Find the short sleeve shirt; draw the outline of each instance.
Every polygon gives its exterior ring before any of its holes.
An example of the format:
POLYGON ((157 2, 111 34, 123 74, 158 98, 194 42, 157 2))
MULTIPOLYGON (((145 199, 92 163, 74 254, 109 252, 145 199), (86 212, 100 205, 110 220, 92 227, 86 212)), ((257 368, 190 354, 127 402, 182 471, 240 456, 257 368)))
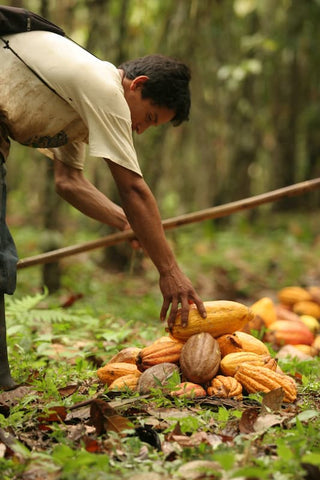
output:
POLYGON ((41 149, 44 153, 53 152, 62 161, 76 168, 83 169, 84 155, 83 144, 88 143, 90 155, 108 159, 141 175, 141 171, 133 143, 130 111, 125 99, 119 70, 109 62, 102 61, 69 39, 49 32, 28 32, 6 37, 10 45, 17 53, 56 93, 52 91, 45 85, 8 49, 0 47, 0 109, 6 116, 10 137, 22 144, 41 149))

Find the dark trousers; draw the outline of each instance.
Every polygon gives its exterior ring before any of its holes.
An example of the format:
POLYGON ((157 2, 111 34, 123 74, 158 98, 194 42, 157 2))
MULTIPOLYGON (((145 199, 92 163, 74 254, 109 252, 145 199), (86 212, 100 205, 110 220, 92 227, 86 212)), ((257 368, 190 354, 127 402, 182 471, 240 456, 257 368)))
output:
POLYGON ((1 154, 0 152, 0 293, 13 294, 16 287, 16 274, 18 257, 15 244, 6 223, 6 181, 5 183, 6 175, 6 166, 1 154))

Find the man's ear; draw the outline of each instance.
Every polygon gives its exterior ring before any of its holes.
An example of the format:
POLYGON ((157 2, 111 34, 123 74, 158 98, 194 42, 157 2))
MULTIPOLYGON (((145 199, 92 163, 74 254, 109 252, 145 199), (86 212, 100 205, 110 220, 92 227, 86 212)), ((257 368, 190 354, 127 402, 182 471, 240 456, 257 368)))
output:
POLYGON ((131 81, 130 90, 136 90, 137 88, 141 88, 146 81, 148 81, 149 77, 144 75, 142 75, 137 77, 136 77, 131 81))

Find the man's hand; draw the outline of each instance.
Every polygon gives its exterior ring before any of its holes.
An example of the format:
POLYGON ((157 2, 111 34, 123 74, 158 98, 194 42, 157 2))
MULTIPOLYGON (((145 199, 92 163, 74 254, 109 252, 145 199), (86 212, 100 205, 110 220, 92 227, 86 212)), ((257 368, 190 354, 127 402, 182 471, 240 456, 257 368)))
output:
POLYGON ((181 306, 181 320, 182 326, 187 326, 190 306, 190 301, 196 305, 201 317, 206 318, 206 311, 202 301, 195 291, 189 279, 177 268, 165 274, 160 275, 160 288, 164 299, 160 314, 161 321, 165 321, 170 305, 171 304, 170 313, 167 322, 170 329, 174 325, 180 302, 181 306))

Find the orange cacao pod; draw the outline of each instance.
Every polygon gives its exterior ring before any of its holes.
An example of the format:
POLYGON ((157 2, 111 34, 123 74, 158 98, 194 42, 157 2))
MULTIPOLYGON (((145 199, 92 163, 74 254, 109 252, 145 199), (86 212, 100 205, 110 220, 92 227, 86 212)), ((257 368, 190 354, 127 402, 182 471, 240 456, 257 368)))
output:
POLYGON ((295 345, 296 344, 304 344, 311 345, 314 340, 314 336, 312 333, 304 323, 299 321, 282 320, 278 320, 269 326, 266 336, 267 341, 273 344, 280 346, 287 344, 295 345))
POLYGON ((188 324, 186 327, 182 327, 181 322, 181 309, 178 313, 174 324, 170 330, 170 334, 175 338, 184 342, 193 335, 203 332, 209 333, 215 338, 227 333, 232 333, 237 330, 241 330, 243 326, 253 318, 253 313, 248 307, 237 302, 222 300, 204 302, 207 313, 207 317, 205 319, 201 317, 196 307, 194 304, 190 305, 188 324))
POLYGON ((219 345, 222 359, 226 355, 230 353, 243 351, 256 353, 260 355, 268 355, 269 353, 268 347, 260 340, 256 338, 252 335, 241 331, 239 331, 232 334, 227 334, 217 338, 219 345))
POLYGON ((183 345, 183 343, 176 341, 169 340, 167 341, 158 341, 142 349, 139 353, 137 357, 136 363, 139 370, 143 371, 155 365, 162 363, 178 363, 183 345))
POLYGON ((279 302, 284 304, 285 305, 291 306, 298 302, 303 301, 307 301, 312 300, 312 296, 308 290, 304 288, 297 286, 287 286, 289 287, 285 287, 278 292, 278 298, 279 302))
POLYGON ((226 376, 235 376, 236 372, 241 365, 249 363, 255 366, 263 366, 274 370, 277 368, 277 364, 276 360, 269 355, 259 355, 255 353, 251 352, 243 352, 236 352, 228 354, 222 358, 220 365, 220 369, 222 373, 226 376))
POLYGON ((135 392, 139 378, 139 376, 135 374, 129 374, 120 377, 113 381, 109 386, 109 390, 126 390, 128 389, 135 392))
POLYGON ((172 391, 171 390, 170 395, 176 397, 183 397, 190 398, 201 397, 206 396, 206 392, 205 390, 201 385, 190 382, 182 382, 177 386, 177 390, 172 391))
POLYGON ((108 362, 109 363, 130 363, 135 364, 136 362, 136 358, 138 354, 141 350, 141 348, 135 347, 128 347, 123 349, 113 356, 108 362))
POLYGON ((298 315, 309 315, 319 320, 320 316, 320 305, 317 303, 313 301, 301 301, 296 303, 293 306, 293 312, 297 314, 298 315))
POLYGON ((213 378, 207 390, 208 395, 212 396, 216 396, 222 398, 231 398, 233 397, 237 399, 242 399, 242 386, 234 377, 230 376, 217 375, 215 378, 213 378))
POLYGON ((141 375, 136 365, 128 363, 122 362, 117 363, 109 363, 102 367, 97 370, 98 377, 103 384, 111 385, 113 381, 122 376, 132 374, 139 376, 141 375))
POLYGON ((184 345, 181 352, 180 359, 180 366, 182 374, 188 381, 199 384, 204 384, 213 378, 217 372, 220 364, 221 356, 218 342, 208 332, 201 332, 190 337, 184 345))
POLYGON ((245 390, 249 393, 253 393, 262 392, 267 393, 275 389, 282 387, 284 394, 284 402, 293 402, 297 396, 297 390, 295 382, 292 378, 287 375, 269 369, 264 367, 257 367, 249 364, 245 364, 240 366, 235 375, 236 380, 240 382, 245 390))

